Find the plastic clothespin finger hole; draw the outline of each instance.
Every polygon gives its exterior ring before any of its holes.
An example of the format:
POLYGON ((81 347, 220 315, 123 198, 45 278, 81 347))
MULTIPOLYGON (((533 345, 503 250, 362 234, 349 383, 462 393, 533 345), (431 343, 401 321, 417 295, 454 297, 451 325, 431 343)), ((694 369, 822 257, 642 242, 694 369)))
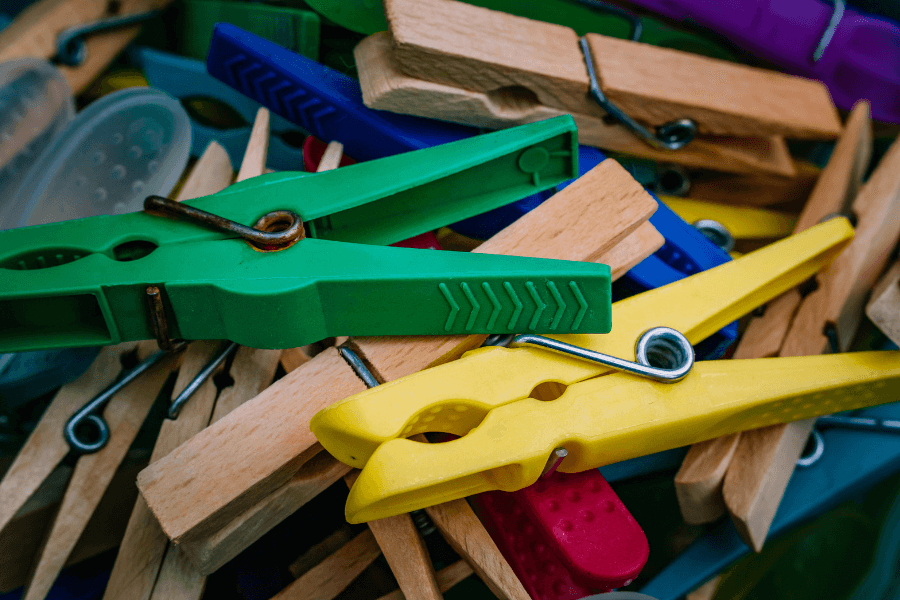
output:
POLYGON ((693 363, 693 350, 688 340, 679 331, 665 327, 657 327, 647 331, 639 338, 636 348, 636 358, 642 365, 669 370, 676 370, 684 368, 693 363))

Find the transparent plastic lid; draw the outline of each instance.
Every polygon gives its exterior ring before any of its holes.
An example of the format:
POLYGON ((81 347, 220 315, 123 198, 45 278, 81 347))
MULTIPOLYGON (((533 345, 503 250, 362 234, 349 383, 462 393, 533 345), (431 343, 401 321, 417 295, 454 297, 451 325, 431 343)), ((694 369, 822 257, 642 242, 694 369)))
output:
POLYGON ((73 97, 69 86, 63 75, 48 62, 33 57, 0 64, 0 230, 16 226, 21 207, 15 205, 13 195, 28 171, 42 153, 70 122, 75 113, 73 97))
POLYGON ((17 220, 17 226, 35 225, 105 214, 119 214, 140 210, 147 195, 168 195, 182 174, 189 156, 191 137, 189 117, 178 101, 162 92, 151 88, 129 88, 105 96, 91 104, 77 115, 31 168, 15 194, 14 201, 22 210, 17 220))

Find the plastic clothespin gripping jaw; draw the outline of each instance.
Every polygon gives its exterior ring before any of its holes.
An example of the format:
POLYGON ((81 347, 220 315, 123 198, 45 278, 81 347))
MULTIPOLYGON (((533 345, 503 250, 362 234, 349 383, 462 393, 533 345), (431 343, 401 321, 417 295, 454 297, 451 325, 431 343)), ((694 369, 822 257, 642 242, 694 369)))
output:
POLYGON ((155 337, 145 298, 148 286, 156 286, 163 291, 163 316, 173 339, 229 339, 255 348, 292 347, 333 335, 499 333, 519 330, 604 332, 609 330, 609 270, 603 265, 512 257, 424 252, 367 245, 391 243, 515 200, 568 179, 577 171, 577 134, 570 116, 315 175, 280 173, 254 178, 188 204, 251 228, 267 213, 286 209, 297 212, 306 225, 308 238, 279 251, 261 252, 232 233, 209 229, 196 223, 138 213, 93 218, 0 232, 0 352, 110 343, 155 337))
POLYGON ((382 518, 494 489, 513 491, 536 482, 554 448, 564 446, 569 453, 558 468, 564 472, 577 472, 739 431, 894 401, 900 391, 900 353, 888 351, 787 358, 699 362, 687 378, 673 386, 620 374, 612 374, 571 385, 558 399, 548 402, 529 398, 491 410, 475 430, 456 440, 440 444, 428 444, 406 439, 393 439, 379 445, 351 491, 346 508, 347 521, 353 523, 382 518))
MULTIPOLYGON (((430 431, 441 431, 463 436, 475 427, 494 409, 529 397, 537 386, 551 381, 566 386, 610 372, 609 367, 533 348, 490 348, 473 350, 460 359, 374 388, 338 402, 315 415, 311 422, 312 431, 327 450, 342 462, 361 469, 379 445, 392 439, 430 431)), ((693 345, 703 340, 725 325, 813 276, 817 271, 829 264, 851 240, 854 232, 846 219, 833 219, 733 261, 673 283, 615 303, 612 308, 615 329, 608 335, 550 335, 562 341, 616 357, 628 358, 634 351, 635 343, 646 330, 658 326, 670 327, 684 334, 693 345)))

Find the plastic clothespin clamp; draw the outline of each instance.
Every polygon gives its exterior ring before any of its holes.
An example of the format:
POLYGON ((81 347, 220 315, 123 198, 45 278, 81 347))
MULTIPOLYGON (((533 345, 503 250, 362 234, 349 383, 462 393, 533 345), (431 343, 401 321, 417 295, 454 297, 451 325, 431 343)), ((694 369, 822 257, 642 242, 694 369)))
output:
POLYGON ((544 337, 549 347, 567 343, 599 358, 600 364, 533 348, 481 348, 454 361, 358 394, 319 412, 310 425, 322 445, 342 462, 364 469, 349 497, 346 512, 351 523, 375 519, 494 489, 516 490, 536 482, 554 448, 565 447, 569 453, 558 468, 564 472, 575 472, 733 432, 894 400, 900 372, 900 356, 890 352, 736 361, 714 361, 690 365, 683 346, 673 346, 666 337, 643 353, 657 355, 679 369, 681 378, 677 383, 654 382, 625 373, 609 374, 609 365, 639 371, 635 364, 619 359, 650 328, 661 326, 679 331, 692 343, 804 280, 831 261, 853 236, 848 221, 839 217, 732 262, 614 304, 615 333, 604 337, 585 335, 544 337), (429 431, 446 431, 463 437, 444 444, 428 445, 402 438, 429 431), (550 381, 564 389, 548 398, 538 387, 550 381))
POLYGON ((80 345, 99 345, 156 337, 165 348, 175 339, 227 339, 259 349, 293 347, 335 335, 498 333, 517 331, 609 332, 609 266, 590 263, 380 247, 489 209, 570 178, 577 172, 577 133, 571 117, 562 117, 447 145, 317 174, 275 173, 240 182, 215 195, 179 204, 157 197, 148 198, 144 212, 79 220, 1 233, 0 268, 6 269, 0 289, 0 351, 80 345), (162 219, 158 214, 186 219, 162 219))
MULTIPOLYGON (((151 86, 162 90, 185 103, 190 110, 192 137, 191 152, 192 156, 200 156, 211 141, 216 141, 226 149, 233 164, 239 165, 250 136, 251 127, 260 104, 240 94, 209 75, 202 61, 182 57, 145 47, 133 49, 132 57, 141 68, 151 86), (226 105, 238 113, 245 123, 239 127, 222 129, 202 120, 191 100, 199 100, 226 105)), ((281 116, 271 115, 271 132, 266 164, 278 171, 296 171, 303 163, 302 150, 294 140, 303 140, 304 132, 281 116)))

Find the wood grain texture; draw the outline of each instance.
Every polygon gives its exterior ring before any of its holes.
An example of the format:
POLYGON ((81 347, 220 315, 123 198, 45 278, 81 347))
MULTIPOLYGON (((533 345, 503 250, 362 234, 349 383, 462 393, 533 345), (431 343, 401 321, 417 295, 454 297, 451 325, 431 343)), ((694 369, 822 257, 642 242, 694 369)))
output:
POLYGON ((497 597, 503 600, 529 600, 530 597, 464 498, 424 509, 435 525, 453 548, 473 569, 497 597))
MULTIPOLYGON (((789 206, 797 212, 801 211, 818 180, 822 170, 812 163, 804 161, 794 161, 796 176, 790 177, 763 173, 747 175, 743 174, 718 173, 713 171, 692 173, 688 198, 738 205, 765 207, 775 205, 789 206)), ((843 135, 846 136, 851 124, 849 120, 843 135)))
POLYGON ((138 478, 139 489, 170 539, 183 543, 213 534, 288 480, 301 466, 322 449, 305 424, 320 409, 346 397, 364 390, 365 386, 334 349, 327 349, 244 404, 141 472, 138 478), (236 457, 254 457, 252 461, 236 457))
POLYGON ((542 105, 602 117, 604 113, 587 95, 589 82, 576 33, 568 27, 529 19, 464 3, 447 0, 386 0, 383 5, 394 40, 394 55, 404 72, 423 80, 446 84, 473 91, 488 92, 501 88, 522 88, 533 94, 542 105))
POLYGON ((319 447, 318 453, 308 460, 292 478, 212 534, 194 541, 185 542, 180 546, 201 573, 209 574, 225 564, 302 506, 339 480, 350 471, 350 467, 333 458, 319 447))
MULTIPOLYGON (((463 559, 440 570, 436 573, 436 577, 440 592, 446 592, 458 583, 473 574, 473 570, 463 559)), ((404 600, 405 596, 402 591, 398 589, 382 596, 377 600, 404 600)))
POLYGON ((320 173, 338 168, 343 155, 343 146, 340 142, 334 141, 330 141, 327 145, 324 153, 320 161, 316 172, 320 173))
POLYGON ((303 364, 309 361, 312 357, 305 351, 303 347, 294 348, 284 349, 281 354, 280 363, 287 374, 291 372, 303 364))
POLYGON ((258 109, 237 178, 238 183, 249 178, 258 176, 264 173, 268 149, 270 126, 270 112, 264 106, 258 109))
POLYGON ((587 37, 600 86, 608 98, 623 111, 638 121, 657 126, 681 118, 694 119, 701 133, 743 136, 782 135, 789 138, 831 139, 841 134, 841 122, 826 86, 818 81, 657 46, 589 33, 587 37))
POLYGON ((814 418, 801 421, 743 432, 733 459, 726 475, 723 486, 723 497, 732 520, 742 539, 757 552, 761 551, 772 521, 797 460, 801 454, 814 424, 814 418))
POLYGON ((598 258, 594 262, 610 265, 612 281, 616 281, 630 269, 662 247, 665 242, 664 238, 649 221, 643 223, 632 233, 598 258))
POLYGON ((900 262, 896 262, 885 275, 873 291, 872 298, 866 308, 866 313, 870 320, 892 341, 896 344, 900 341, 900 262))
POLYGON ((268 387, 272 382, 281 357, 281 350, 257 349, 245 347, 239 347, 236 353, 229 372, 234 381, 232 385, 220 391, 210 423, 214 424, 248 400, 256 396, 268 387))
MULTIPOLYGON (((442 598, 432 563, 423 541, 409 514, 402 514, 392 517, 371 521, 367 523, 384 555, 406 599, 438 600, 442 598)), ((359 470, 353 470, 344 477, 348 487, 352 486, 359 474, 359 470)))
MULTIPOLYGON (((827 165, 823 170, 795 226, 794 232, 800 232, 816 224, 828 215, 843 210, 851 194, 858 189, 872 150, 872 140, 868 106, 864 101, 856 105, 827 165)), ((689 452, 682 466, 682 471, 691 473, 691 477, 676 485, 683 516, 687 519, 714 518, 720 514, 722 503, 729 503, 711 490, 724 489, 724 480, 734 460, 735 453, 730 444, 711 444, 706 442, 703 451, 689 452)), ((740 359, 772 357, 780 355, 795 356, 804 354, 784 354, 789 332, 794 325, 803 300, 798 290, 794 289, 769 302, 762 316, 751 319, 735 351, 734 358, 740 359)), ((815 343, 823 339, 822 331, 825 321, 820 317, 810 333, 801 335, 815 343)), ((802 434, 802 427, 782 427, 780 431, 802 434)), ((854 241, 825 273, 830 271, 852 247, 854 241)), ((797 446, 786 442, 778 447, 786 450, 797 446)), ((735 475, 736 480, 746 484, 748 477, 735 475)), ((784 466, 780 471, 792 472, 793 466, 784 466)), ((809 350, 808 354, 819 354, 821 348, 809 350)), ((770 435, 779 430, 776 426, 769 429, 770 435)), ((820 274, 817 278, 821 283, 826 274, 820 274)), ((754 472, 764 472, 758 468, 754 472)))
MULTIPOLYGON (((656 202, 616 161, 608 159, 479 246, 474 252, 586 261, 598 260, 645 222, 656 209, 656 202)), ((456 358, 481 344, 485 336, 453 337, 424 336, 356 337, 353 342, 383 382, 389 381, 456 358)))
POLYGON ((227 153, 221 145, 213 140, 207 147, 192 169, 175 198, 179 202, 215 193, 230 185, 234 175, 233 166, 227 153))
POLYGON ((206 575, 202 575, 192 564, 179 546, 170 543, 159 572, 159 576, 151 596, 151 600, 200 600, 205 590, 206 582, 206 575))
POLYGON ((344 525, 333 533, 320 542, 314 545, 296 560, 290 564, 288 568, 295 579, 300 577, 311 569, 317 564, 346 544, 352 539, 352 532, 348 526, 344 525))
POLYGON ((498 129, 543 120, 567 113, 572 115, 578 126, 580 143, 612 151, 670 163, 734 173, 768 173, 792 177, 796 172, 784 139, 777 136, 753 137, 718 136, 699 136, 686 147, 676 152, 657 150, 642 142, 621 125, 605 122, 601 116, 566 111, 541 104, 533 94, 520 87, 505 87, 486 93, 418 79, 404 73, 394 56, 393 38, 389 32, 381 32, 364 39, 354 50, 364 101, 371 108, 438 119, 470 125, 498 129))
POLYGON ((17 513, 68 453, 69 447, 62 435, 65 422, 82 406, 101 392, 113 382, 121 371, 121 357, 135 348, 136 343, 126 343, 103 348, 88 370, 76 380, 62 387, 56 394, 0 483, 0 533, 17 513))
MULTIPOLYGON (((779 356, 807 356, 828 351, 829 343, 824 331, 826 326, 835 326, 841 351, 847 350, 859 326, 867 295, 886 266, 891 252, 900 240, 900 219, 895 218, 900 210, 900 141, 895 141, 853 201, 852 209, 857 218, 856 235, 846 249, 817 278, 820 286, 804 298, 785 337, 779 356)), ((745 433, 726 476, 723 492, 726 504, 742 537, 757 550, 761 548, 787 484, 812 428, 812 420, 755 430, 752 437, 745 433)))
MULTIPOLYGON (((170 373, 178 366, 181 355, 170 357, 156 365, 122 390, 111 400, 104 411, 104 417, 110 429, 110 440, 102 449, 92 454, 84 455, 79 458, 60 506, 59 512, 51 528, 33 573, 23 595, 23 600, 41 600, 46 596, 97 506, 170 373)), ((155 341, 138 344, 151 352, 155 347, 155 341)))
POLYGON ((737 433, 695 444, 690 449, 674 479, 676 495, 683 518, 687 524, 700 524, 714 521, 726 513, 722 493, 722 488, 725 474, 738 445, 741 434, 737 433))
POLYGON ((279 593, 272 600, 330 600, 338 595, 380 555, 381 551, 371 530, 366 530, 279 593))
MULTIPOLYGON (((139 497, 134 506, 110 578, 103 596, 104 600, 145 600, 151 597, 168 547, 169 541, 143 499, 139 497)), ((158 460, 207 426, 214 406, 217 393, 216 387, 211 379, 205 382, 182 409, 177 419, 164 419, 151 456, 151 461, 158 460)), ((212 358, 221 347, 221 342, 199 341, 193 343, 185 352, 172 397, 176 397, 212 358)))

